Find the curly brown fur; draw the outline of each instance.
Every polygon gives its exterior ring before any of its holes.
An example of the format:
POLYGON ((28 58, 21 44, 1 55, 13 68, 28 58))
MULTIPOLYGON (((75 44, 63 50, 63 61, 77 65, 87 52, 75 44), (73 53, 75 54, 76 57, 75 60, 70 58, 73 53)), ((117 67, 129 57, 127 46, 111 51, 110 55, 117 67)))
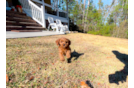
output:
POLYGON ((60 38, 56 40, 56 44, 58 45, 59 49, 59 56, 61 61, 62 61, 66 60, 64 58, 64 54, 67 58, 68 60, 71 56, 71 48, 68 46, 72 43, 71 42, 69 39, 65 38, 60 38))

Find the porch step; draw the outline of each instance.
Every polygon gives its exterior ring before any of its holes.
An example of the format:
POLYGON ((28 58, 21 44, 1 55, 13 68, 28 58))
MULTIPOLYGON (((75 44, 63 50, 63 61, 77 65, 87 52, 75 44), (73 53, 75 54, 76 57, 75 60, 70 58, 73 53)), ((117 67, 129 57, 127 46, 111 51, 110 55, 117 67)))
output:
POLYGON ((14 14, 15 15, 16 14, 26 16, 26 15, 27 14, 18 12, 12 11, 6 11, 6 14, 14 14))
POLYGON ((42 27, 42 26, 36 23, 35 23, 29 24, 31 23, 25 22, 21 23, 21 22, 18 23, 14 21, 12 22, 13 21, 8 22, 10 21, 6 22, 6 25, 11 26, 31 26, 42 27))
POLYGON ((16 18, 14 17, 18 18, 31 19, 33 18, 30 17, 21 15, 15 14, 6 14, 6 17, 11 17, 16 18))
POLYGON ((17 32, 41 32, 43 30, 12 30, 10 31, 17 32))
POLYGON ((21 32, 36 32, 41 31, 46 29, 44 28, 39 24, 31 18, 27 16, 26 15, 25 13, 21 13, 12 11, 6 11, 6 31, 10 31, 21 32))
POLYGON ((6 31, 17 30, 45 30, 45 28, 39 27, 14 27, 6 26, 6 31))
POLYGON ((15 18, 11 17, 13 18, 9 17, 6 17, 7 22, 8 21, 12 21, 23 22, 32 22, 36 23, 34 20, 30 19, 25 19, 19 18, 15 18))

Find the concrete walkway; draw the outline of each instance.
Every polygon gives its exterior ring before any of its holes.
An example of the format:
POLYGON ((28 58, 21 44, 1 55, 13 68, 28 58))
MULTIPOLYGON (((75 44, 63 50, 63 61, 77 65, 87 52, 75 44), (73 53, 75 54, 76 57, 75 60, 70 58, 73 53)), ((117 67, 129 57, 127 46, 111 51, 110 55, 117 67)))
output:
POLYGON ((15 38, 21 38, 34 37, 45 36, 56 35, 60 35, 65 33, 58 33, 54 31, 49 31, 35 32, 18 32, 6 31, 6 39, 15 38))

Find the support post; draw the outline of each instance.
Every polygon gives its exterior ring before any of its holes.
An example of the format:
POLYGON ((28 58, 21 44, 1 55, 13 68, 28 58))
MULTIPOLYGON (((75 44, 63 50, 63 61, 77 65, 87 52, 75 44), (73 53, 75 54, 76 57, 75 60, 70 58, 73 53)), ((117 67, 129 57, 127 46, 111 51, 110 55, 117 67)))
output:
POLYGON ((68 0, 66 0, 66 4, 67 8, 66 7, 67 12, 67 16, 68 22, 68 30, 69 28, 69 21, 68 10, 68 0))
POLYGON ((42 0, 42 7, 41 5, 42 13, 42 25, 45 29, 46 28, 46 24, 45 15, 45 9, 44 0, 42 0))
POLYGON ((59 18, 59 10, 57 8, 57 15, 59 18))

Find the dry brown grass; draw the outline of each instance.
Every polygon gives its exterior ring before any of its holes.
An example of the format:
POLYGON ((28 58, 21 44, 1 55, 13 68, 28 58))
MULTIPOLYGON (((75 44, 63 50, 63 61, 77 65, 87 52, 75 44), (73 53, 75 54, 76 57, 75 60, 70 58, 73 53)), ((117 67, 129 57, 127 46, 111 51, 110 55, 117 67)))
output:
POLYGON ((9 81, 6 85, 9 87, 25 87, 23 88, 30 87, 41 87, 54 88, 58 88, 63 86, 63 88, 80 88, 80 83, 81 81, 90 80, 91 84, 96 88, 127 88, 128 86, 128 75, 125 82, 122 83, 120 80, 118 85, 114 83, 109 83, 109 75, 111 74, 115 74, 115 72, 122 70, 126 64, 120 61, 112 51, 117 51, 121 53, 122 54, 128 54, 128 40, 126 39, 115 38, 111 37, 107 37, 96 35, 84 34, 80 33, 77 33, 73 34, 61 35, 31 38, 11 39, 7 39, 6 42, 6 73, 7 73, 9 77, 9 81), (61 37, 65 37, 71 40, 71 48, 73 53, 74 49, 76 51, 73 55, 72 61, 71 63, 67 63, 67 61, 63 62, 63 63, 59 61, 58 52, 58 48, 54 41, 61 37), (73 60, 76 58, 78 60, 73 60), (83 55, 79 55, 82 54, 83 52, 83 55))

